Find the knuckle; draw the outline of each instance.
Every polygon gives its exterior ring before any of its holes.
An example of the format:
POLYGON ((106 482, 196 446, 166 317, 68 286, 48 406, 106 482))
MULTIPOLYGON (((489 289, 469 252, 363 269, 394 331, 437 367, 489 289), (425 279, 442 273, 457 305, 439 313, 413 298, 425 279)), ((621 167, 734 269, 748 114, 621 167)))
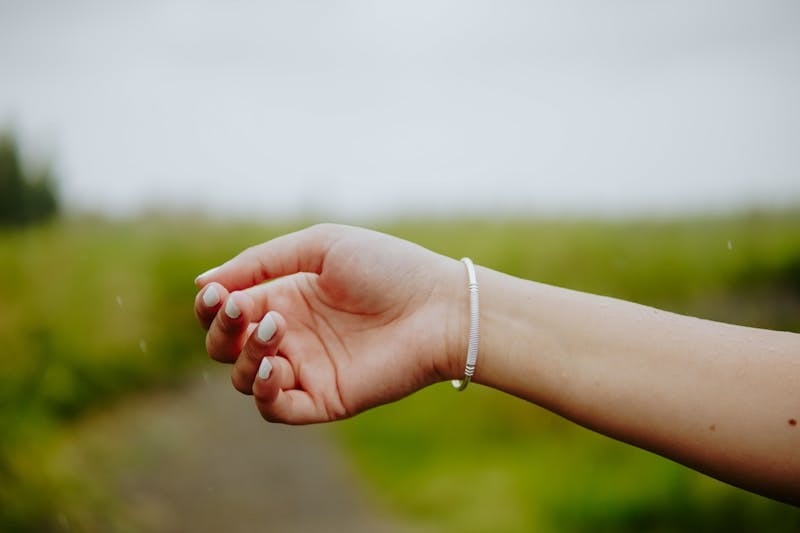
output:
POLYGON ((227 355, 220 349, 218 341, 217 343, 211 334, 206 335, 206 350, 210 358, 216 361, 221 362, 229 362, 229 358, 225 356, 227 355))
POLYGON ((324 233, 331 231, 337 226, 335 224, 328 222, 321 222, 312 225, 309 229, 313 231, 324 233))
POLYGON ((270 423, 281 423, 282 419, 273 412, 263 406, 259 406, 259 411, 261 415, 264 420, 270 423))
POLYGON ((205 338, 205 347, 207 352, 212 359, 217 360, 216 353, 216 346, 210 334, 207 334, 205 338))
POLYGON ((227 336, 232 336, 237 335, 240 331, 240 326, 234 322, 234 320, 229 318, 225 313, 221 313, 217 315, 216 323, 221 333, 227 336))
POLYGON ((335 223, 325 222, 317 223, 313 225, 308 228, 310 232, 314 233, 319 236, 324 237, 328 237, 333 236, 338 233, 342 231, 343 226, 335 223))
POLYGON ((200 324, 202 328, 208 330, 213 320, 213 315, 208 315, 210 314, 199 306, 195 306, 195 315, 200 324))
POLYGON ((235 366, 231 373, 231 382, 234 388, 241 393, 248 395, 252 395, 251 386, 247 382, 247 380, 242 371, 235 366))
POLYGON ((261 361, 261 354, 252 348, 252 342, 248 342, 242 351, 240 355, 242 360, 247 362, 248 364, 253 365, 257 368, 261 361))

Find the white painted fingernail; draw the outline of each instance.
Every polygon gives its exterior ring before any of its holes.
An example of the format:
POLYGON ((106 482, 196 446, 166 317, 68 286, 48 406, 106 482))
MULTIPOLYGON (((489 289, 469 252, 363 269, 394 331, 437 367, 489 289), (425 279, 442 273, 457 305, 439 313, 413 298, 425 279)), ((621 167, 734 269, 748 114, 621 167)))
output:
POLYGON ((263 357, 259 367, 257 375, 259 379, 266 380, 271 375, 272 366, 267 357, 263 357))
POLYGON ((209 275, 213 273, 219 269, 221 267, 217 266, 210 269, 202 273, 195 278, 195 283, 197 283, 200 279, 209 275))
POLYGON ((237 319, 241 315, 241 311, 234 301, 232 295, 229 297, 225 306, 225 313, 229 318, 233 319, 237 319))
POLYGON ((262 342, 266 343, 273 337, 275 333, 277 328, 275 323, 269 312, 263 318, 258 327, 257 334, 258 339, 262 342))
POLYGON ((212 307, 218 304, 220 300, 219 293, 215 285, 210 285, 203 294, 202 299, 204 304, 208 307, 212 307))

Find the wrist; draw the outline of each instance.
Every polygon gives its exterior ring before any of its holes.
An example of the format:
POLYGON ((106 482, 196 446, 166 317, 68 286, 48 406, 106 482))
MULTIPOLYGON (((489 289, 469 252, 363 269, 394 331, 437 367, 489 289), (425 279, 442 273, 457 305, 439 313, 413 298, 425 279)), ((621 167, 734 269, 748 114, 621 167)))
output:
POLYGON ((463 263, 454 259, 448 258, 446 268, 444 268, 441 282, 437 285, 442 303, 443 329, 442 333, 444 341, 443 350, 438 353, 434 361, 436 377, 438 381, 449 381, 455 379, 463 379, 468 346, 469 322, 469 292, 467 272, 463 263))

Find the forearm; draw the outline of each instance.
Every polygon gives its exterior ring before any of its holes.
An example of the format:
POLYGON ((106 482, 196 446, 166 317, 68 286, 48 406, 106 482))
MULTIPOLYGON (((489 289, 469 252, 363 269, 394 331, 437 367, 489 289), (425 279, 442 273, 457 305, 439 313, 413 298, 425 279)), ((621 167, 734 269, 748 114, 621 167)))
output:
POLYGON ((627 302, 521 280, 486 269, 479 269, 478 275, 481 286, 481 345, 475 381, 514 394, 609 436, 646 448, 729 482, 794 503, 800 502, 800 379, 800 335, 733 326, 678 315, 627 302))

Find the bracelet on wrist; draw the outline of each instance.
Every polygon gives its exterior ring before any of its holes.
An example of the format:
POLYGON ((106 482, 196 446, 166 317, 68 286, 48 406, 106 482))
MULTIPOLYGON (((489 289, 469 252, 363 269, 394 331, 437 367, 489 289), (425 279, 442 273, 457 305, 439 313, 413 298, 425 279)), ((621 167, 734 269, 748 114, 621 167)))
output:
POLYGON ((479 340, 479 288, 475 271, 474 265, 470 258, 465 257, 460 260, 465 264, 468 275, 468 284, 470 299, 470 313, 467 354, 464 378, 460 380, 456 379, 451 381, 453 387, 462 392, 470 382, 475 371, 477 361, 479 340))

